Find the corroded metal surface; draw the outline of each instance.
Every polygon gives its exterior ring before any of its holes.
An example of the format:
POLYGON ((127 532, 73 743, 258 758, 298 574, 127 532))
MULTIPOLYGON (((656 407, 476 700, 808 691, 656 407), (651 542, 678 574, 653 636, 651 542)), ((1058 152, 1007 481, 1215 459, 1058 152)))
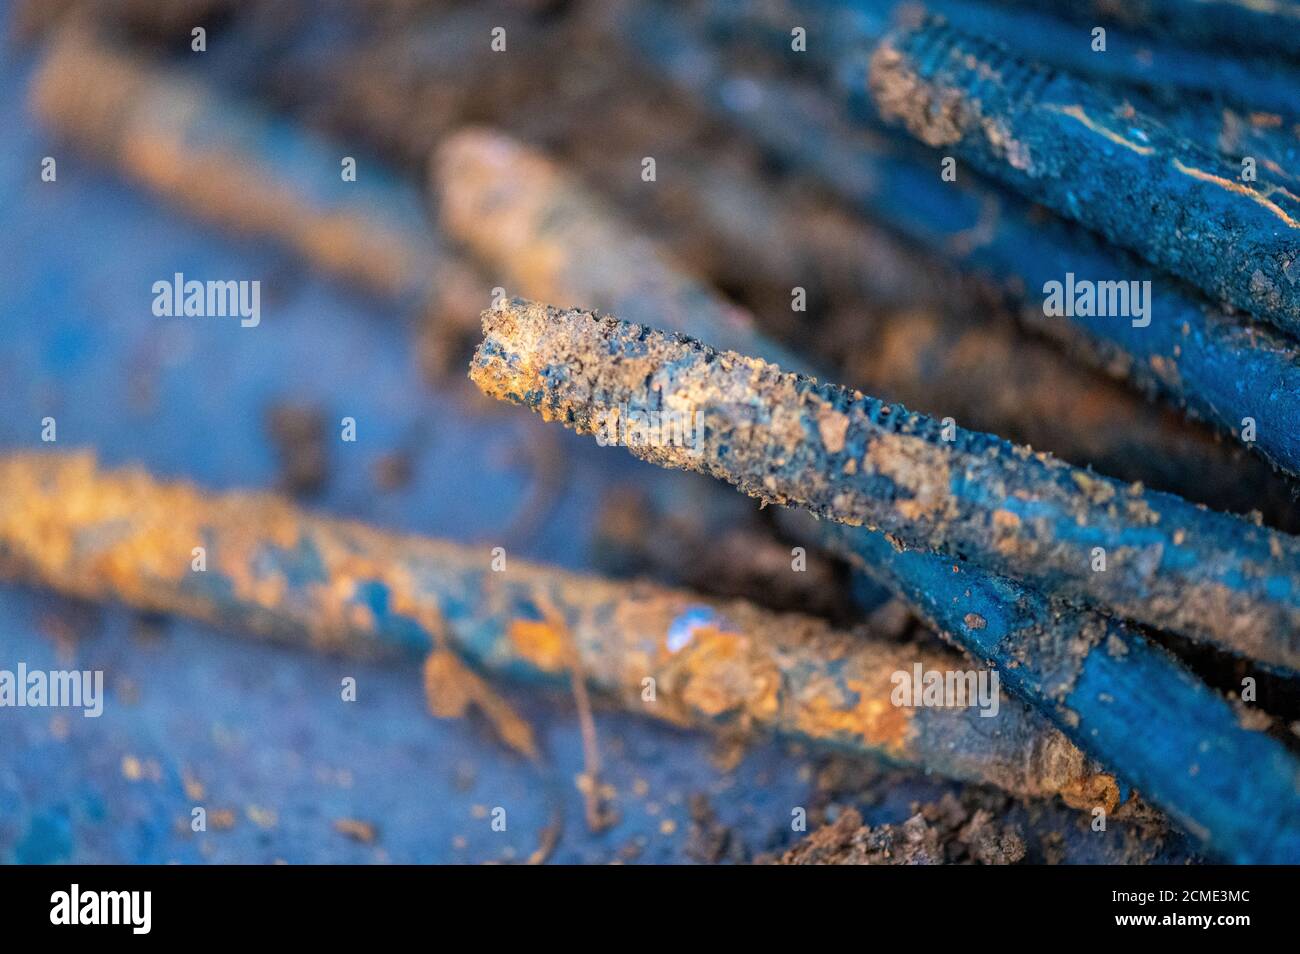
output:
POLYGON ((1265 662, 1300 670, 1300 541, 1234 517, 1195 508, 1180 499, 1083 471, 993 437, 964 431, 847 389, 790 374, 764 362, 589 313, 565 312, 517 301, 485 313, 485 338, 470 372, 485 392, 532 406, 546 417, 592 432, 619 406, 699 418, 694 426, 704 446, 649 442, 632 445, 634 454, 665 466, 688 467, 723 477, 766 503, 797 502, 823 516, 886 533, 909 546, 945 552, 989 569, 1115 610, 1128 618, 1202 639, 1265 662), (751 423, 739 436, 737 412, 751 423))
POLYGON ((104 473, 87 454, 32 454, 0 459, 0 477, 13 491, 0 506, 0 565, 5 575, 87 599, 120 601, 141 609, 180 614, 236 629, 361 658, 430 651, 442 637, 477 664, 493 672, 561 684, 573 669, 572 651, 592 684, 634 711, 680 725, 766 729, 962 779, 996 784, 1020 795, 1115 801, 1113 780, 1089 765, 1075 747, 1017 703, 989 720, 976 708, 908 708, 890 703, 896 672, 961 669, 960 660, 921 646, 837 631, 810 617, 772 614, 741 601, 717 602, 684 591, 575 575, 453 543, 389 534, 355 523, 309 515, 273 496, 249 494, 202 495, 189 484, 156 482, 138 469, 104 473), (549 604, 563 616, 567 632, 544 615, 549 604), (202 547, 202 570, 196 570, 194 547, 202 547))
POLYGON ((886 575, 942 631, 976 655, 1014 671, 1013 685, 1084 745, 1095 745, 1126 778, 1134 779, 1170 812, 1220 852, 1237 859, 1294 859, 1300 851, 1300 767, 1279 745, 1239 726, 1232 710, 1123 624, 1056 605, 1017 582, 982 571, 963 557, 1014 550, 1021 522, 1010 505, 1049 503, 1055 495, 1097 521, 1124 516, 1105 507, 1122 492, 1148 507, 1184 508, 1174 497, 1151 501, 1123 489, 1103 500, 1091 482, 1102 480, 978 435, 956 435, 950 445, 933 423, 857 394, 781 372, 765 363, 612 318, 515 301, 484 314, 484 340, 471 367, 471 377, 489 394, 531 407, 547 418, 588 434, 605 427, 611 413, 699 415, 694 444, 649 440, 628 444, 631 453, 664 466, 696 470, 721 478, 766 501, 799 505, 842 522, 847 547, 886 575), (1006 480, 1030 482, 996 504, 998 480, 981 485, 982 470, 1005 455, 1006 480), (966 552, 948 558, 904 545, 920 529, 941 529, 924 542, 947 546, 960 539, 966 552), (1157 744, 1134 738, 1133 726, 1155 721, 1166 734, 1157 744), (1221 760, 1208 787, 1197 779, 1210 758, 1221 760), (968 506, 981 501, 990 508, 982 520, 968 506), (969 537, 950 530, 961 521, 971 521, 969 537), (886 529, 883 535, 854 527, 865 523, 886 529), (1129 691, 1112 695, 1106 685, 1129 685, 1129 691), (1261 823, 1271 831, 1266 844, 1257 837, 1261 823))
MULTIPOLYGON (((1270 328, 1248 323, 1194 294, 1135 256, 1053 216, 1045 216, 1030 203, 969 173, 945 183, 935 174, 939 153, 910 150, 880 135, 848 138, 835 109, 807 86, 742 70, 730 71, 683 19, 664 9, 636 9, 622 20, 631 44, 682 88, 690 90, 782 159, 812 173, 858 210, 923 245, 942 247, 945 256, 976 274, 989 274, 1024 303, 1024 316, 1054 336, 1088 341, 1082 352, 1100 366, 1237 437, 1247 417, 1258 424, 1256 440, 1248 445, 1291 474, 1300 473, 1300 362, 1293 340, 1270 328), (1151 282, 1151 323, 1144 328, 1109 315, 1044 318, 1039 290, 1069 274, 1093 283, 1120 279, 1151 282)), ((881 121, 866 87, 866 61, 850 60, 835 68, 835 82, 873 126, 881 121)), ((859 50, 868 55, 883 33, 873 30, 859 50)))
MULTIPOLYGON (((907 283, 913 300, 938 289, 943 304, 930 312, 926 302, 879 317, 849 343, 828 331, 816 336, 848 351, 854 384, 939 416, 951 415, 967 428, 989 431, 1126 480, 1137 480, 1227 510, 1262 509, 1276 522, 1288 518, 1291 492, 1264 464, 1155 408, 1125 388, 1079 366, 1049 344, 1015 331, 1007 321, 978 320, 968 289, 955 288, 901 249, 892 257, 875 253, 885 238, 856 231, 844 237, 845 268, 863 273, 862 283, 870 285, 873 271, 907 283)), ((500 131, 464 130, 447 138, 431 164, 430 177, 445 229, 508 280, 509 291, 536 300, 601 310, 772 361, 786 370, 821 374, 812 359, 775 344, 752 317, 707 287, 659 243, 613 212, 599 195, 552 159, 500 131)), ((750 226, 763 225, 762 235, 783 235, 801 217, 797 206, 768 209, 758 197, 748 199, 750 226)), ((756 236, 750 246, 790 245, 756 236)), ((694 190, 704 206, 709 184, 694 190)), ((762 183, 748 183, 757 194, 762 183)))
POLYGON ((1174 135, 1158 122, 1134 111, 1131 106, 1074 78, 1014 58, 997 45, 962 34, 941 21, 931 19, 889 35, 872 51, 867 85, 882 117, 904 126, 928 146, 950 148, 982 170, 1014 186, 1018 191, 1085 225, 1220 299, 1291 331, 1300 330, 1300 295, 1295 290, 1294 264, 1300 257, 1300 198, 1264 174, 1256 181, 1242 178, 1241 167, 1174 135))

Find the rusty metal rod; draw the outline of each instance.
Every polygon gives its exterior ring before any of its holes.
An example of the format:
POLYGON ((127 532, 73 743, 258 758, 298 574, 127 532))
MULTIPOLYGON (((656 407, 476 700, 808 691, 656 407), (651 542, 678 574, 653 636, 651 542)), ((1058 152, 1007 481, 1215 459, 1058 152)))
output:
MULTIPOLYGON (((580 432, 619 436, 633 454, 658 464, 710 474, 764 499, 858 520, 861 505, 873 496, 903 518, 888 521, 900 534, 887 536, 843 523, 831 525, 827 536, 895 586, 951 641, 1008 672, 1012 689, 1046 713, 1075 741, 1152 797, 1215 852, 1238 861, 1300 860, 1300 803, 1295 786, 1300 766, 1277 742, 1241 726, 1233 709, 1142 636, 1121 622, 1052 601, 1012 579, 986 572, 974 564, 904 545, 910 523, 947 522, 946 505, 979 489, 979 472, 1007 453, 1052 497, 1046 475, 1081 474, 1085 485, 1075 489, 1087 511, 1095 505, 1094 477, 1013 450, 982 434, 959 436, 961 451, 941 449, 914 415, 780 371, 759 361, 611 318, 516 301, 484 314, 484 337, 470 375, 487 394, 525 405, 580 432), (971 475, 948 457, 966 454, 971 475)), ((1003 531, 1015 531, 1010 511, 989 521, 1003 531)))
POLYGON ((56 135, 192 215, 249 238, 273 241, 291 250, 313 268, 414 310, 424 309, 466 326, 487 299, 486 287, 470 267, 440 243, 424 212, 422 197, 379 165, 357 156, 356 180, 345 180, 343 161, 349 150, 304 132, 299 127, 220 94, 209 86, 110 45, 75 28, 60 30, 34 73, 29 94, 32 111, 56 135))
MULTIPOLYGON (((1135 480, 1228 510, 1260 509, 1276 520, 1290 512, 1290 490, 1263 462, 1219 443, 1201 430, 1157 409, 1098 373, 1080 367, 1043 340, 1015 332, 1010 322, 952 313, 962 292, 951 286, 940 297, 948 304, 899 310, 881 315, 852 340, 862 342, 848 356, 854 384, 938 416, 950 415, 971 429, 991 431, 1126 480, 1135 480)), ((448 135, 430 162, 430 192, 437 200, 443 230, 507 283, 511 292, 531 299, 599 309, 772 360, 786 370, 818 373, 807 352, 792 356, 766 338, 753 319, 705 285, 675 256, 624 218, 581 180, 548 156, 502 132, 478 128, 448 135)), ((842 269, 862 272, 864 284, 877 269, 890 272, 915 298, 936 287, 944 276, 922 266, 899 242, 850 220, 844 224, 842 269)), ((761 182, 739 179, 732 172, 732 187, 748 194, 749 261, 768 266, 762 250, 773 243, 788 249, 791 241, 767 242, 759 236, 817 232, 817 221, 798 226, 799 208, 765 200, 761 182)), ((716 217, 704 197, 719 191, 695 187, 703 228, 716 217)))
POLYGON ((1024 797, 1063 795, 1075 805, 1116 804, 1117 784, 1039 717, 1014 700, 1005 700, 992 718, 975 708, 894 706, 895 673, 966 671, 970 664, 947 651, 833 628, 811 617, 771 613, 744 601, 712 601, 683 590, 568 573, 506 556, 501 565, 490 549, 392 533, 354 522, 310 514, 273 495, 252 493, 207 494, 184 482, 159 482, 140 469, 101 471, 91 453, 15 453, 0 459, 0 575, 84 599, 119 602, 144 610, 184 615, 248 635, 361 658, 426 654, 442 640, 472 664, 490 673, 558 687, 567 686, 575 652, 590 685, 632 711, 683 726, 768 731, 962 780, 992 784, 1024 797), (550 606, 563 618, 563 627, 546 615, 550 606))
MULTIPOLYGON (((1160 395, 1230 435, 1242 434, 1248 420, 1256 426, 1256 440, 1248 445, 1292 475, 1300 474, 1300 366, 1294 342, 1269 328, 1241 321, 1135 257, 1054 216, 1047 216, 1014 195, 975 182, 974 174, 946 184, 935 173, 935 159, 878 136, 850 135, 821 94, 803 86, 740 71, 728 72, 682 17, 660 7, 631 10, 621 22, 639 52, 684 89, 692 91, 783 160, 813 173, 861 212, 925 246, 940 248, 966 270, 990 275, 1025 301, 1025 313, 1050 333, 1063 335, 1076 327, 1090 343, 1080 353, 1094 355, 1108 372, 1130 378, 1147 392, 1160 395), (1145 328, 1109 315, 1044 318, 1039 290, 1071 273, 1096 283, 1121 279, 1151 282, 1151 321, 1145 328)), ((855 74, 842 70, 847 86, 855 74)))
POLYGON ((884 532, 909 547, 935 550, 1134 620, 1208 642, 1266 664, 1300 670, 1300 540, 1236 517, 1205 510, 1174 496, 1115 481, 988 435, 966 431, 848 389, 792 374, 761 361, 624 322, 515 301, 485 314, 485 335, 470 374, 485 392, 533 406, 546 416, 595 429, 620 406, 686 420, 703 449, 651 442, 635 444, 633 452, 654 462, 729 475, 743 491, 766 502, 799 502, 820 516, 884 532), (738 408, 752 420, 753 430, 736 439, 738 408))

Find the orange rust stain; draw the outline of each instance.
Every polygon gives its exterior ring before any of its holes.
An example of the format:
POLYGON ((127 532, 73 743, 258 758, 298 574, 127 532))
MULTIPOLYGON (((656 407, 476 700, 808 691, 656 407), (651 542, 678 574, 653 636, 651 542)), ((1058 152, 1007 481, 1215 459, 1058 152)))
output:
POLYGON ((373 844, 378 834, 376 828, 372 823, 358 819, 346 818, 335 819, 333 826, 336 831, 354 840, 367 844, 373 844))
POLYGON ((819 434, 827 453, 838 453, 844 449, 847 430, 850 422, 848 416, 825 406, 818 414, 817 419, 819 434))
POLYGON ((993 512, 992 517, 994 527, 999 530, 1014 530, 1020 526, 1021 520, 1018 514, 1005 509, 998 509, 993 512))
POLYGON ((490 723, 500 739, 517 752, 533 759, 539 755, 531 726, 479 676, 471 670, 451 650, 435 649, 426 659, 423 669, 423 677, 426 701, 430 713, 437 718, 452 719, 465 717, 471 707, 477 708, 490 723))
POLYGON ((1079 122, 1091 131, 1116 144, 1144 156, 1148 156, 1154 153, 1153 147, 1139 145, 1128 140, 1111 130, 1103 126, 1088 116, 1081 106, 1073 105, 1063 107, 1052 104, 1044 104, 1045 109, 1067 116, 1079 122))
POLYGON ((673 669, 673 680, 682 679, 681 698, 691 709, 711 719, 727 715, 737 715, 746 723, 754 721, 770 724, 778 713, 781 676, 777 663, 768 655, 756 652, 753 640, 745 634, 720 630, 715 627, 703 626, 696 629, 688 646, 678 654, 678 660, 673 669))
POLYGON ((174 584, 189 571, 191 548, 202 543, 201 529, 183 493, 150 499, 144 488, 149 482, 137 473, 122 474, 111 480, 99 479, 93 454, 81 453, 56 458, 42 455, 15 455, 6 459, 0 470, 10 496, 5 507, 0 509, 0 527, 12 553, 19 553, 29 565, 78 593, 97 594, 119 585, 128 594, 143 590, 139 578, 145 575, 174 584), (90 549, 80 537, 93 530, 96 546, 90 549))
POLYGON ((506 636, 514 650, 519 656, 545 672, 556 673, 567 671, 570 649, 564 634, 547 622, 534 620, 516 619, 509 623, 506 636))
POLYGON ((451 652, 444 650, 429 653, 423 668, 423 678, 426 702, 430 714, 438 718, 450 719, 463 717, 467 713, 472 701, 472 690, 464 678, 464 668, 451 652))
POLYGON ((796 713, 796 727, 810 736, 818 738, 859 738, 866 746, 901 756, 905 753, 915 709, 892 705, 888 679, 872 679, 881 684, 876 687, 861 679, 846 678, 842 685, 830 677, 824 677, 811 684, 800 696, 796 713))
MULTIPOLYGON (((356 634, 373 633, 377 624, 370 611, 354 601, 357 584, 364 580, 382 580, 391 589, 396 610, 434 629, 436 608, 418 598, 402 567, 359 555, 352 539, 365 531, 339 522, 317 523, 303 518, 282 501, 256 494, 207 497, 186 483, 157 484, 138 469, 99 473, 92 453, 60 455, 13 455, 0 464, 0 474, 14 493, 0 508, 0 533, 15 564, 9 572, 40 579, 70 593, 89 598, 113 597, 140 607, 185 612, 218 622, 222 613, 208 599, 187 587, 197 546, 205 549, 206 571, 228 580, 234 598, 248 607, 309 621, 312 644, 326 650, 368 648, 356 634), (308 534, 325 567, 325 580, 301 588, 308 605, 287 604, 292 587, 281 571, 261 557, 271 550, 297 548, 308 534)), ((266 622, 253 614, 247 624, 259 632, 266 622)))
POLYGON ((1120 803, 1120 793, 1118 784, 1114 776, 1103 773, 1092 773, 1068 780, 1062 784, 1060 793, 1063 800, 1070 807, 1081 810, 1089 810, 1098 806, 1102 807, 1107 814, 1113 813, 1120 803))
POLYGON ((1070 474, 1073 481, 1087 497, 1089 501, 1095 504, 1104 504, 1115 498, 1115 490, 1113 485, 1084 471, 1075 470, 1070 474))
POLYGON ((886 432, 873 439, 864 458, 864 467, 889 478, 902 490, 911 492, 911 497, 898 499, 895 504, 896 509, 908 520, 930 519, 941 520, 947 515, 951 508, 949 455, 941 448, 937 448, 920 439, 886 432))
POLYGON ((1178 171, 1200 181, 1216 185, 1231 192, 1244 196, 1269 211, 1291 228, 1300 230, 1300 223, 1267 197, 1240 183, 1185 165, 1176 158, 1171 161, 1178 171))

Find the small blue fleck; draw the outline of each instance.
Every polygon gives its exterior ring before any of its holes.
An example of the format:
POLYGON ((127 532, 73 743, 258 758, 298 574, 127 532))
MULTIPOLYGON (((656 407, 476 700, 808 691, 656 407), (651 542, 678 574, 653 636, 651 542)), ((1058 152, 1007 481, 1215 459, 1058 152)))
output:
POLYGON ((706 627, 727 628, 722 617, 709 606, 696 605, 689 607, 673 621, 669 628, 666 644, 670 652, 676 653, 687 646, 698 628, 706 627))

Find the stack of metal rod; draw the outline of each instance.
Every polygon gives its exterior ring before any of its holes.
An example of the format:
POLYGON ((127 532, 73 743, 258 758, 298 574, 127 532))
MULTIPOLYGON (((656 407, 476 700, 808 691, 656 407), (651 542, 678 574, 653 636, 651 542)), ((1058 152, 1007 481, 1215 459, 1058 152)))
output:
POLYGON ((1157 809, 1202 857, 1238 862, 1300 862, 1300 428, 1300 5, 1233 7, 1163 0, 1115 21, 1112 4, 1027 6, 1012 0, 786 0, 765 4, 628 2, 373 8, 165 3, 166 16, 87 0, 49 11, 23 4, 14 23, 37 57, 27 101, 47 133, 202 222, 267 243, 405 318, 435 387, 477 390, 660 466, 715 478, 647 520, 625 512, 598 529, 584 575, 509 557, 528 543, 503 534, 499 550, 382 531, 254 491, 219 494, 77 453, 13 448, 0 462, 0 571, 8 579, 339 654, 422 658, 448 651, 496 685, 584 685, 615 706, 671 723, 740 736, 773 734, 1032 800, 1059 799, 1087 821, 1157 809), (913 673, 998 674, 991 707, 909 698, 913 673), (212 51, 192 56, 189 23, 212 23, 212 51), (356 182, 340 176, 339 155, 375 156, 356 182), (883 626, 881 607, 910 613, 906 627, 883 626), (760 503, 738 508, 730 485, 760 503))

